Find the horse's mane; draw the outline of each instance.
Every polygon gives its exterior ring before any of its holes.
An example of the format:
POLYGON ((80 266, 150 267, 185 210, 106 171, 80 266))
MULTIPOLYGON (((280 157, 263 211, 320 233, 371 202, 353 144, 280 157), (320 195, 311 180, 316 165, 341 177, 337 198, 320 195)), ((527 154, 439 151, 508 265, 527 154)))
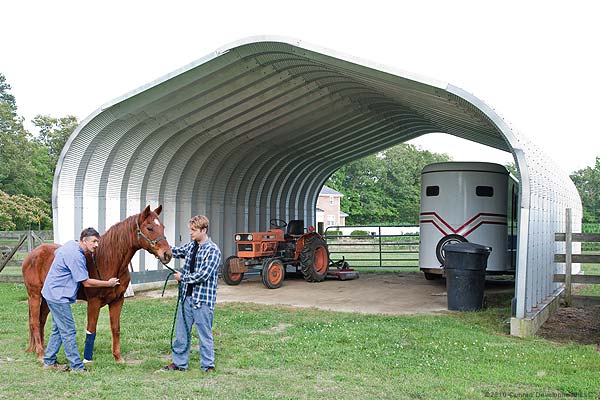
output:
POLYGON ((99 246, 97 250, 98 259, 111 260, 117 261, 123 259, 123 256, 133 249, 136 250, 140 247, 137 242, 137 237, 134 233, 136 228, 136 222, 140 214, 136 214, 125 219, 111 226, 100 238, 99 246))

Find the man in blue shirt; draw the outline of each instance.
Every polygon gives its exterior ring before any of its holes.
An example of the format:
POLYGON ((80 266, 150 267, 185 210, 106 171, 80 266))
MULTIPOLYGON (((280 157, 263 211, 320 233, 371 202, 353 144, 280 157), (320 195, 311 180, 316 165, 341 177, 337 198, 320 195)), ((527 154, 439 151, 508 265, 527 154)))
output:
POLYGON ((57 354, 63 344, 64 351, 72 371, 85 371, 84 366, 80 357, 76 341, 76 330, 71 308, 71 304, 75 302, 80 283, 87 287, 114 287, 119 285, 119 279, 114 277, 106 281, 89 278, 86 263, 85 252, 94 253, 98 245, 100 235, 93 227, 82 230, 79 242, 73 240, 66 243, 55 251, 54 259, 43 285, 42 294, 48 305, 52 316, 53 327, 44 356, 44 369, 50 369, 67 370, 68 368, 57 363, 57 354))
POLYGON ((185 258, 183 272, 174 273, 174 279, 181 283, 181 303, 178 309, 176 325, 176 338, 172 350, 172 363, 160 369, 166 371, 186 371, 188 366, 190 352, 192 324, 196 325, 200 341, 199 347, 201 366, 203 370, 209 372, 214 370, 214 348, 212 332, 213 314, 215 306, 219 264, 221 260, 221 252, 217 245, 208 237, 209 219, 201 215, 192 217, 189 221, 189 228, 192 241, 180 247, 170 247, 174 258, 185 258))

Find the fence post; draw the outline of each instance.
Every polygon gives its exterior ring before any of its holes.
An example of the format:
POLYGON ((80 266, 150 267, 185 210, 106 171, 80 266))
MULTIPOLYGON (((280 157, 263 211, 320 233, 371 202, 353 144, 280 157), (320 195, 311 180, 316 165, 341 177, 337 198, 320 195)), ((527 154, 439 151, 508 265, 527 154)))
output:
POLYGON ((382 247, 381 230, 381 226, 378 227, 379 245, 379 267, 382 268, 382 247))
POLYGON ((34 247, 34 239, 32 233, 34 233, 30 230, 28 230, 27 233, 27 250, 29 254, 33 249, 34 247))
POLYGON ((565 254, 565 306, 570 307, 572 303, 572 290, 571 286, 572 282, 572 218, 572 208, 566 208, 566 216, 565 220, 566 224, 565 235, 565 245, 566 249, 565 254))

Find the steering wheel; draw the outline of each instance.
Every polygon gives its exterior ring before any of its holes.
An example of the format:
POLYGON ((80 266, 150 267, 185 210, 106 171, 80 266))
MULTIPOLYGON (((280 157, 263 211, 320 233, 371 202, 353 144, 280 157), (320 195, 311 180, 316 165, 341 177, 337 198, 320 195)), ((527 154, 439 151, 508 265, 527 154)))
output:
POLYGON ((287 226, 287 224, 284 220, 280 219, 271 219, 270 221, 270 225, 275 228, 279 228, 279 229, 283 228, 287 226))

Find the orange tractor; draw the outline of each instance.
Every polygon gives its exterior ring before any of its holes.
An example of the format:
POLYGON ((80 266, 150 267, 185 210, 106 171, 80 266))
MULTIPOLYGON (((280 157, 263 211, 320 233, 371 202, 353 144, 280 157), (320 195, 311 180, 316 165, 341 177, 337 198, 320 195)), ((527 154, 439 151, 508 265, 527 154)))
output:
POLYGON ((330 261, 328 248, 325 239, 310 226, 305 233, 304 220, 292 220, 287 223, 280 219, 273 219, 269 222, 272 228, 265 232, 239 233, 234 235, 237 251, 237 256, 232 256, 226 259, 223 265, 222 276, 224 281, 229 285, 237 285, 242 281, 244 274, 249 272, 260 273, 264 285, 268 288, 273 289, 278 288, 282 285, 286 272, 301 272, 305 280, 309 282, 319 282, 324 280, 327 275, 341 280, 358 278, 358 274, 343 260, 332 264, 337 265, 336 271, 329 271, 330 261))

